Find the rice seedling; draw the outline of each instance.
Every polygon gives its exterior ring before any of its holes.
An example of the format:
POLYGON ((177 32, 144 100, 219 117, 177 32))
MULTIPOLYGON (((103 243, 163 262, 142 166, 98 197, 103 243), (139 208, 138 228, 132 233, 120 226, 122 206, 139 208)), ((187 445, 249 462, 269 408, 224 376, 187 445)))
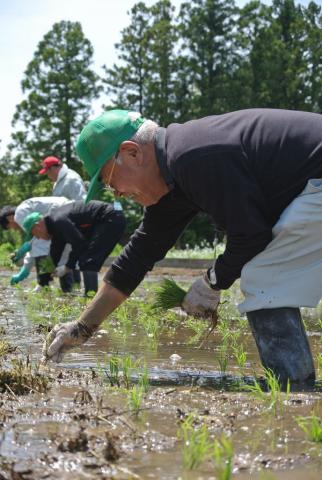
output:
POLYGON ((171 279, 165 278, 161 282, 155 289, 155 299, 153 303, 153 308, 158 309, 165 310, 170 309, 176 307, 180 307, 187 292, 178 285, 175 281, 171 279))
POLYGON ((232 348, 234 357, 239 368, 244 368, 246 364, 247 358, 247 354, 244 349, 244 345, 242 344, 234 344, 232 348))
POLYGON ((126 389, 130 389, 131 381, 131 374, 133 370, 137 368, 140 362, 140 360, 135 361, 134 363, 131 357, 132 356, 127 355, 121 359, 122 378, 126 389))
POLYGON ((157 341, 160 334, 162 330, 162 325, 157 315, 151 311, 149 312, 144 312, 139 316, 138 323, 143 329, 146 335, 145 340, 148 340, 149 346, 150 348, 155 349, 157 346, 157 341))
POLYGON ((228 343, 227 341, 223 341, 223 343, 219 346, 217 356, 217 360, 219 365, 220 371, 223 375, 226 372, 228 364, 229 357, 228 354, 228 343))
POLYGON ((138 415, 139 412, 141 408, 142 400, 144 392, 143 388, 140 386, 136 386, 135 384, 128 392, 128 404, 131 410, 134 414, 138 415))
POLYGON ((212 446, 211 444, 209 432, 205 424, 198 427, 195 425, 196 421, 196 416, 192 413, 190 413, 181 425, 177 433, 178 438, 183 441, 182 459, 184 468, 191 470, 198 468, 203 461, 207 459, 211 451, 212 446))
POLYGON ((144 366, 143 372, 140 376, 139 381, 139 385, 146 394, 149 389, 149 385, 148 370, 146 363, 144 366))
POLYGON ((213 446, 212 457, 216 471, 216 478, 219 480, 230 480, 232 475, 233 465, 234 452, 231 440, 223 434, 220 439, 215 439, 213 446))
POLYGON ((286 388, 286 393, 282 392, 280 383, 278 379, 270 369, 264 369, 264 375, 268 390, 267 392, 263 390, 261 386, 256 379, 254 385, 246 385, 245 389, 250 392, 259 400, 264 402, 268 404, 268 410, 273 409, 276 417, 278 413, 278 409, 282 410, 284 400, 287 401, 290 393, 290 382, 288 382, 286 388))
POLYGON ((304 432, 306 435, 307 439, 313 442, 322 442, 322 418, 315 415, 310 415, 312 416, 304 417, 300 416, 296 418, 296 420, 299 426, 304 432))
POLYGON ((119 369, 120 363, 120 359, 116 356, 112 356, 109 360, 109 373, 106 373, 112 387, 115 386, 120 387, 120 367, 119 369))
POLYGON ((187 343, 191 345, 192 344, 199 343, 201 339, 205 334, 209 326, 207 322, 207 321, 190 316, 186 318, 185 322, 185 326, 186 326, 194 332, 193 336, 189 338, 187 343))

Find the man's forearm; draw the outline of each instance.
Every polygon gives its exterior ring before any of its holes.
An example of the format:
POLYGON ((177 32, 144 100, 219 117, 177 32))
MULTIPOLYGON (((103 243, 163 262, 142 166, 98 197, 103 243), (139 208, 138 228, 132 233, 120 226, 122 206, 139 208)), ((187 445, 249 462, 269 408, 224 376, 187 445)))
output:
POLYGON ((128 298, 126 295, 109 284, 103 281, 103 284, 95 296, 93 300, 85 311, 81 316, 79 320, 82 324, 87 329, 89 334, 91 334, 95 331, 108 315, 112 312, 122 303, 128 298))

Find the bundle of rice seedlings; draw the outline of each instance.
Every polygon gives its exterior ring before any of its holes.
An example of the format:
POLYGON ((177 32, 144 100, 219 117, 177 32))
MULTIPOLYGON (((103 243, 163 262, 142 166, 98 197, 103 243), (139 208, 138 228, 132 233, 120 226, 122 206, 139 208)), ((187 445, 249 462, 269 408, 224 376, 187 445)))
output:
POLYGON ((166 310, 176 307, 180 307, 187 292, 178 285, 174 280, 168 278, 162 280, 160 284, 155 288, 155 300, 152 307, 159 309, 166 310))

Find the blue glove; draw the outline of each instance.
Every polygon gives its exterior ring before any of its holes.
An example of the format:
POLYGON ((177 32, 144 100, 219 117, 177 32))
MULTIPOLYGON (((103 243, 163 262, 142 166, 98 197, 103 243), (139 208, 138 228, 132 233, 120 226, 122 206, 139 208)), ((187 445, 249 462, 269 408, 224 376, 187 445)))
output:
POLYGON ((15 264, 17 262, 24 257, 27 252, 31 250, 31 243, 32 242, 28 241, 24 243, 23 244, 19 249, 15 251, 13 257, 12 256, 12 260, 15 264))
POLYGON ((30 272, 30 270, 24 266, 23 266, 19 272, 11 277, 10 282, 11 285, 14 285, 20 282, 29 276, 30 272))

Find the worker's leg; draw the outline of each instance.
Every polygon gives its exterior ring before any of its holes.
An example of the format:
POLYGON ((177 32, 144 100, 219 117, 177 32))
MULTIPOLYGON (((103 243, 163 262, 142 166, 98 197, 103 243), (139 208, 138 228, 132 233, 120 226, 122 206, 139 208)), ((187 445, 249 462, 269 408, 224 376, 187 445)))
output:
POLYGON ((83 274, 83 278, 85 294, 86 295, 90 292, 97 292, 98 288, 98 276, 97 272, 89 271, 83 271, 82 274, 83 274))
POLYGON ((73 275, 73 271, 71 271, 59 278, 59 281, 61 289, 64 293, 68 293, 72 291, 73 287, 74 278, 73 275))
POLYGON ((115 210, 106 220, 107 221, 98 224, 94 227, 92 235, 87 248, 84 252, 79 260, 79 264, 82 271, 94 271, 98 272, 106 259, 120 239, 125 229, 125 219, 123 213, 115 210))
POLYGON ((52 277, 50 273, 41 273, 41 269, 42 261, 48 257, 46 255, 42 256, 39 256, 35 257, 35 261, 37 277, 37 282, 40 287, 49 286, 50 280, 51 282, 52 277))
POLYGON ((79 285, 81 284, 81 278, 80 271, 78 268, 73 270, 73 283, 79 285))
POLYGON ((256 342, 261 360, 264 367, 271 370, 279 378, 281 385, 285 388, 289 379, 292 391, 310 388, 314 385, 315 377, 314 365, 310 348, 301 317, 300 312, 298 308, 275 308, 252 311, 247 313, 247 317, 256 342))

